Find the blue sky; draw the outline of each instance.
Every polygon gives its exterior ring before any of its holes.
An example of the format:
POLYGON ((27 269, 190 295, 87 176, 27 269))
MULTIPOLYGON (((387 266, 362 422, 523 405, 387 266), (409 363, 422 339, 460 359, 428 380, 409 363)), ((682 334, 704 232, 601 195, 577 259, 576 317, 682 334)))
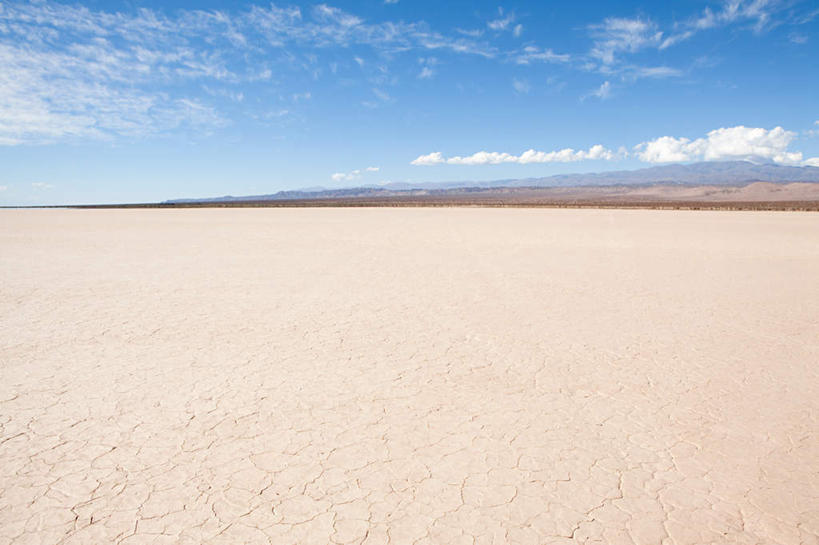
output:
POLYGON ((795 0, 630 2, 432 2, 402 0, 382 2, 283 3, 197 2, 0 2, 0 204, 138 202, 179 197, 256 194, 312 186, 336 187, 404 181, 485 180, 636 168, 671 162, 744 159, 819 167, 819 4, 795 0))

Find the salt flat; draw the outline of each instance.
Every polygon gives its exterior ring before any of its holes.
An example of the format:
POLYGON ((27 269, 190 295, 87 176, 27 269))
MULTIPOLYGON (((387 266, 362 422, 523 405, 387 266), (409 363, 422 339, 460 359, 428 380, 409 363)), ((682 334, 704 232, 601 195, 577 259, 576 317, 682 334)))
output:
POLYGON ((389 543, 400 544, 567 543, 684 544, 717 543, 819 544, 819 213, 493 209, 192 209, 184 210, 0 210, 0 544, 389 543))

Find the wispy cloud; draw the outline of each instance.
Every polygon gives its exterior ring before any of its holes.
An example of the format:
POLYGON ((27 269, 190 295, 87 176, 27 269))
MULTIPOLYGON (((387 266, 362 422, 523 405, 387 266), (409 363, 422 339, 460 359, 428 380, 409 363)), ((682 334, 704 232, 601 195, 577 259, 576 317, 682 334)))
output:
POLYGON ((377 108, 382 106, 393 101, 394 100, 390 94, 382 89, 377 88, 373 88, 372 93, 374 97, 374 100, 368 100, 362 101, 362 105, 368 108, 377 108))
MULTIPOLYGON (((138 138, 186 128, 202 133, 227 124, 228 120, 207 97, 219 97, 242 103, 246 94, 235 86, 271 79, 270 58, 276 55, 294 59, 290 46, 321 53, 331 47, 363 46, 382 56, 414 49, 493 57, 498 51, 475 37, 460 35, 450 36, 434 31, 425 23, 386 22, 372 23, 336 7, 320 4, 304 14, 299 7, 253 6, 242 12, 180 10, 172 16, 149 9, 109 12, 45 1, 3 3, 0 10, 0 145, 37 144, 83 139, 138 138), (204 94, 191 92, 191 82, 198 82, 204 94)), ((287 69, 302 65, 316 77, 321 71, 313 66, 318 56, 305 52, 299 62, 287 62, 287 69)))
POLYGON ((514 63, 525 65, 537 62, 556 63, 566 63, 572 58, 567 54, 558 54, 550 49, 542 49, 536 46, 529 45, 524 47, 521 51, 517 52, 513 55, 514 63))
MULTIPOLYGON (((643 67, 627 62, 626 58, 643 50, 661 51, 692 38, 701 31, 733 25, 739 25, 758 34, 786 22, 795 25, 803 24, 813 18, 812 12, 797 14, 792 2, 783 2, 779 0, 723 0, 717 8, 707 7, 701 12, 664 29, 656 22, 646 16, 628 17, 608 17, 601 22, 587 26, 592 43, 588 56, 590 62, 586 64, 586 69, 636 79, 643 77, 655 78, 681 75, 680 69, 665 66, 643 67)), ((793 32, 791 40, 795 43, 804 43, 803 34, 793 32)))
POLYGON ((491 20, 487 22, 487 27, 494 31, 503 31, 511 29, 514 31, 514 27, 512 26, 516 19, 515 14, 511 12, 504 14, 503 8, 498 8, 498 18, 491 20))
POLYGON ((434 67, 439 64, 438 58, 432 57, 422 58, 424 57, 418 59, 418 61, 421 66, 421 70, 417 77, 420 79, 428 79, 432 78, 435 74, 434 67))
POLYGON ((604 65, 614 64, 617 60, 618 55, 625 53, 633 53, 647 47, 660 45, 662 38, 662 32, 655 23, 647 19, 637 18, 632 19, 611 17, 606 19, 601 23, 592 25, 589 28, 594 41, 590 55, 604 65))
POLYGON ((682 71, 678 69, 666 66, 644 66, 642 67, 635 67, 632 69, 628 66, 625 71, 627 75, 630 71, 635 78, 657 78, 676 77, 682 75, 682 71))
MULTIPOLYGON (((785 2, 778 0, 723 0, 718 8, 705 7, 701 13, 675 25, 675 27, 661 43, 660 48, 664 49, 691 38, 698 33, 707 30, 734 25, 740 25, 758 34, 785 23, 796 25, 806 24, 819 15, 819 10, 815 9, 807 11, 800 10, 794 2, 785 2)), ((797 33, 791 33, 791 40, 795 43, 805 43, 804 35, 797 33)))
POLYGON ((456 28, 455 31, 460 34, 466 36, 470 37, 475 38, 479 37, 483 35, 484 31, 480 29, 466 29, 456 28))
MULTIPOLYGON (((559 52, 533 41, 522 47, 508 45, 509 32, 519 37, 525 28, 514 12, 501 9, 480 28, 439 31, 422 21, 374 21, 325 3, 305 8, 272 4, 254 5, 232 11, 193 9, 170 11, 125 8, 109 11, 46 0, 0 3, 0 145, 39 144, 70 141, 130 139, 177 133, 209 134, 261 102, 272 111, 295 110, 310 94, 281 89, 261 96, 262 90, 304 76, 303 87, 329 73, 340 80, 339 70, 352 70, 372 97, 361 104, 372 107, 393 103, 400 94, 392 91, 400 79, 391 67, 403 53, 415 57, 456 59, 473 57, 533 67, 541 62, 559 65, 561 69, 598 72, 607 82, 588 96, 608 98, 612 87, 641 79, 679 77, 684 71, 659 61, 649 65, 629 62, 629 56, 646 49, 661 50, 706 29, 740 23, 760 32, 777 24, 784 16, 786 3, 769 0, 726 0, 717 8, 704 10, 665 32, 648 17, 610 17, 582 29, 592 41, 586 52, 559 52)), ((431 79, 438 70, 434 62, 406 65, 410 78, 431 79)), ((788 16, 794 25, 813 20, 818 12, 804 12, 788 16)), ((256 110, 247 116, 257 120, 260 114, 256 110)), ((805 34, 797 33, 793 41, 799 42, 805 34)))
POLYGON ((531 90, 531 86, 528 81, 524 79, 520 79, 514 78, 512 84, 515 91, 519 94, 528 94, 531 90))
POLYGON ((582 100, 593 97, 601 100, 605 100, 609 98, 611 94, 611 85, 609 81, 606 81, 599 86, 599 87, 592 91, 586 94, 581 97, 582 100))

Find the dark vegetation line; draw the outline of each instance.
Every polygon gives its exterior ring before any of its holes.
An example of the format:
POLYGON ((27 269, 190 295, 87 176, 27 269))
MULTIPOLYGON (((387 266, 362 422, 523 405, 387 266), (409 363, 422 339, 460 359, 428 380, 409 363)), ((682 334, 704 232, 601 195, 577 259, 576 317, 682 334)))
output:
POLYGON ((375 198, 337 198, 335 199, 312 199, 206 202, 114 204, 46 206, 4 207, 9 208, 118 209, 177 209, 200 208, 308 208, 395 207, 473 207, 496 208, 584 208, 629 209, 694 210, 747 210, 770 211, 819 211, 819 201, 722 201, 718 202, 684 201, 592 200, 558 201, 538 200, 461 199, 375 198))

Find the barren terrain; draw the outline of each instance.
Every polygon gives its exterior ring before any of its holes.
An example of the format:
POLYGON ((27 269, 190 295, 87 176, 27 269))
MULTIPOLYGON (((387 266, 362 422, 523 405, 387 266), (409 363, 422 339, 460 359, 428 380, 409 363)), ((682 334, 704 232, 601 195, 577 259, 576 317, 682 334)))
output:
POLYGON ((353 544, 621 543, 626 544, 818 544, 819 519, 819 213, 551 209, 405 208, 277 209, 90 210, 0 210, 0 544, 353 544))

